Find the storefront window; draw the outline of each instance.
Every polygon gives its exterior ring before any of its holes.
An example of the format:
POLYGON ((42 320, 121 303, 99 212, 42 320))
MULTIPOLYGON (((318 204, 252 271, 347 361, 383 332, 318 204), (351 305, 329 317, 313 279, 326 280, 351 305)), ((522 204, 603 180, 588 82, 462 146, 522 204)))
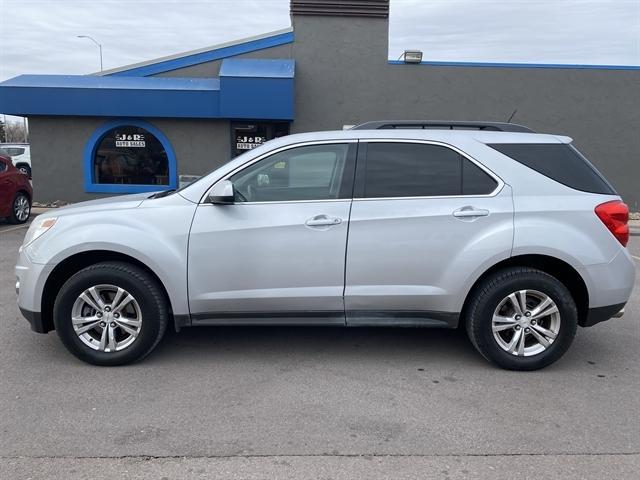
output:
POLYGON ((161 142, 151 133, 145 129, 137 126, 124 125, 112 129, 103 135, 95 150, 93 161, 93 176, 95 184, 110 184, 155 185, 165 186, 169 185, 169 163, 167 154, 161 142))
POLYGON ((162 131, 149 122, 139 119, 124 118, 107 121, 95 130, 85 145, 84 154, 84 183, 86 192, 109 193, 113 194, 126 193, 153 192, 178 188, 177 164, 175 154, 169 140, 162 131))
POLYGON ((253 122, 249 123, 241 122, 234 122, 231 124, 232 132, 232 156, 234 157, 259 146, 265 142, 272 139, 287 135, 289 134, 289 122, 253 122))

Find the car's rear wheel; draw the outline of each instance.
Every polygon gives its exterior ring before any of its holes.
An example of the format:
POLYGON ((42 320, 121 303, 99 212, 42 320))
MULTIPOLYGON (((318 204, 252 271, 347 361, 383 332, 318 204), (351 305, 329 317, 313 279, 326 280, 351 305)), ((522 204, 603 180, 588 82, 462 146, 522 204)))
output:
POLYGON ((466 326, 470 339, 479 352, 490 361, 506 369, 519 370, 534 370, 542 368, 554 362, 562 356, 572 343, 577 327, 577 311, 575 303, 570 293, 564 285, 554 277, 536 269, 526 268, 508 268, 494 274, 483 280, 473 292, 467 310, 466 326))
POLYGON ((9 218, 9 222, 15 224, 21 224, 25 223, 28 219, 30 215, 31 211, 31 204, 29 198, 26 194, 22 192, 18 192, 14 197, 11 210, 11 214, 9 218))
POLYGON ((139 360, 149 354, 161 339, 166 329, 169 314, 166 300, 162 290, 155 279, 141 268, 124 262, 104 262, 87 267, 74 275, 62 286, 54 305, 54 323, 59 336, 66 347, 78 358, 92 364, 110 366, 121 365, 139 360))

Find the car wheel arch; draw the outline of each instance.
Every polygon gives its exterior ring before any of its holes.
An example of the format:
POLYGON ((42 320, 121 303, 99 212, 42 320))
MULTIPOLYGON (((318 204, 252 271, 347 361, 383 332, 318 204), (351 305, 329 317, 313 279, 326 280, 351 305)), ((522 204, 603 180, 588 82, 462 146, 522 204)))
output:
POLYGON ((32 204, 33 200, 31 195, 27 190, 23 188, 19 188, 16 192, 16 195, 21 193, 27 196, 30 205, 32 204))
POLYGON ((68 279, 81 270, 91 265, 102 262, 109 261, 120 261, 129 263, 138 266, 150 274, 158 283, 162 290, 170 310, 170 314, 173 315, 173 311, 171 299, 161 278, 154 270, 144 263, 137 259, 129 255, 119 252, 107 250, 90 250, 77 253, 70 256, 58 263, 48 276, 45 282, 41 299, 41 311, 44 328, 46 332, 51 331, 55 329, 53 322, 53 308, 56 297, 56 293, 68 279))
POLYGON ((524 254, 507 258, 495 264, 486 270, 476 279, 467 293, 461 312, 461 325, 465 322, 466 316, 466 310, 478 287, 484 279, 500 270, 511 267, 527 267, 537 269, 546 273, 554 277, 564 284, 573 297, 577 307, 579 321, 587 317, 589 306, 589 294, 585 281, 577 270, 571 265, 565 261, 552 256, 539 254, 524 254))

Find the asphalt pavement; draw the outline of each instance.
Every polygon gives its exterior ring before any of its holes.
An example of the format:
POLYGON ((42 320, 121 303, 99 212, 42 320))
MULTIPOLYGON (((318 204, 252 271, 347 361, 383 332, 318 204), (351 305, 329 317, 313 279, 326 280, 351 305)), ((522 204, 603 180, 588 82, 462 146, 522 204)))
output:
MULTIPOLYGON (((424 329, 283 327, 211 327, 169 332, 156 351, 140 364, 115 368, 90 367, 67 353, 54 332, 44 335, 32 333, 15 304, 13 265, 26 228, 1 224, 0 235, 0 479, 51 478, 77 479, 192 478, 246 479, 297 478, 348 479, 361 478, 505 479, 509 478, 634 479, 640 466, 640 290, 637 286, 624 317, 579 331, 572 347, 560 361, 542 371, 525 373, 502 371, 488 364, 476 353, 462 332, 424 329)), ((640 270, 640 237, 631 237, 630 248, 640 270)))

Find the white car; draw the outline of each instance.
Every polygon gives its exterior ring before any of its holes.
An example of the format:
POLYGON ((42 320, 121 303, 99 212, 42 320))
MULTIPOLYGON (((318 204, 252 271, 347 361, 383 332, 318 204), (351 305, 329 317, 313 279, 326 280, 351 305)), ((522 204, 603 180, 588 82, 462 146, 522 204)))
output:
POLYGON ((26 143, 5 143, 0 145, 1 148, 6 151, 11 158, 13 163, 21 172, 27 174, 31 180, 32 174, 30 155, 30 145, 26 143))

